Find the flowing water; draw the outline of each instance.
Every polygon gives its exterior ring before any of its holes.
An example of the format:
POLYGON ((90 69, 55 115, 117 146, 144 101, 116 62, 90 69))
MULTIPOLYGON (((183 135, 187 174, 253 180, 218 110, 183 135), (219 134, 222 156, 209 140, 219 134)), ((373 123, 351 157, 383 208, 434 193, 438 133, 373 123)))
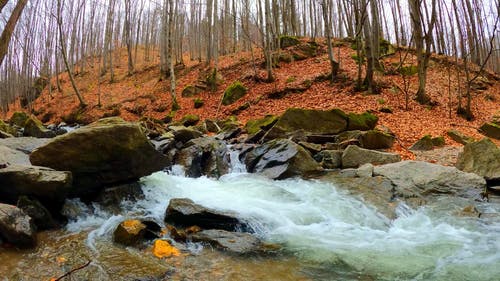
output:
POLYGON ((499 280, 500 272, 500 222, 446 215, 437 208, 423 207, 415 211, 402 204, 397 208, 398 218, 391 221, 363 202, 350 196, 328 183, 295 179, 274 181, 256 175, 241 173, 242 169, 235 166, 232 173, 224 176, 218 180, 205 178, 192 179, 182 176, 181 168, 177 167, 172 173, 158 172, 141 180, 146 199, 133 203, 123 201, 121 214, 111 214, 97 206, 87 207, 75 200, 71 203, 82 208, 83 215, 68 224, 65 230, 40 233, 40 246, 34 251, 21 252, 10 249, 0 249, 0 280, 48 280, 90 260, 91 264, 73 275, 72 280, 132 280, 147 276, 164 276, 164 280, 499 280), (280 253, 257 257, 238 257, 216 251, 198 244, 177 245, 185 254, 162 261, 152 256, 150 247, 141 250, 114 245, 111 241, 113 229, 125 218, 149 218, 161 223, 170 198, 189 198, 205 207, 235 212, 252 226, 256 235, 266 242, 282 245, 280 253))

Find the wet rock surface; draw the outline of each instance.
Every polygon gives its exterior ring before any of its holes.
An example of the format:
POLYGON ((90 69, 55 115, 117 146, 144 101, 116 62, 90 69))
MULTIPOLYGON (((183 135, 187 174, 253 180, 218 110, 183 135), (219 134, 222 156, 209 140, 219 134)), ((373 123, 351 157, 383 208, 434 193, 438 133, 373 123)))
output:
POLYGON ((15 206, 0 203, 0 236, 4 238, 8 242, 13 244, 18 247, 23 248, 29 248, 35 246, 36 242, 35 231, 35 227, 31 218, 27 215, 20 209, 15 206))
POLYGON ((209 244, 216 248, 233 253, 240 254, 246 254, 255 253, 261 250, 261 241, 253 235, 247 233, 235 232, 231 232, 223 230, 215 229, 209 230, 203 230, 192 235, 189 237, 195 242, 204 242, 209 244))

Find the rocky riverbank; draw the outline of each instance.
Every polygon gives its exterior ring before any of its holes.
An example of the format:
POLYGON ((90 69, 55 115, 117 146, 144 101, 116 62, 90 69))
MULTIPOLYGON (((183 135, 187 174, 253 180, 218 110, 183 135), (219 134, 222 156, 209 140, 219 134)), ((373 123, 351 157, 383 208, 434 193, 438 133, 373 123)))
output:
MULTIPOLYGON (((175 166, 183 166, 186 176, 218 178, 231 172, 232 161, 242 162, 248 172, 279 180, 295 177, 314 179, 332 183, 337 187, 362 198, 389 219, 397 219, 396 207, 401 203, 415 208, 426 205, 453 203, 456 207, 450 215, 500 219, 499 214, 486 212, 488 200, 499 201, 496 195, 500 178, 500 149, 488 139, 467 143, 457 158, 456 168, 420 161, 402 161, 399 155, 384 151, 392 146, 397 137, 387 128, 377 127, 377 117, 370 113, 348 114, 338 110, 325 111, 289 109, 281 116, 270 116, 249 122, 243 127, 234 119, 218 121, 207 120, 194 127, 188 119, 178 124, 163 125, 160 121, 147 120, 137 123, 129 123, 115 117, 102 119, 87 126, 63 133, 62 126, 44 127, 30 116, 15 115, 8 125, 4 123, 5 138, 0 140, 0 239, 18 247, 33 247, 36 243, 36 231, 60 227, 67 220, 78 216, 78 210, 65 203, 67 198, 80 198, 85 202, 97 202, 112 209, 124 200, 139 200, 143 195, 137 180, 159 170, 168 170, 175 166), (12 137, 19 132, 17 124, 25 124, 24 132, 34 131, 30 124, 35 124, 39 133, 29 133, 32 137, 12 137), (238 156, 232 159, 230 153, 238 156)), ((279 245, 266 245, 252 235, 253 229, 234 214, 215 211, 184 198, 171 199, 165 214, 164 227, 156 222, 132 218, 121 222, 115 231, 114 238, 117 244, 140 247, 150 240, 170 242, 201 241, 224 251, 242 254, 275 251, 279 245)))

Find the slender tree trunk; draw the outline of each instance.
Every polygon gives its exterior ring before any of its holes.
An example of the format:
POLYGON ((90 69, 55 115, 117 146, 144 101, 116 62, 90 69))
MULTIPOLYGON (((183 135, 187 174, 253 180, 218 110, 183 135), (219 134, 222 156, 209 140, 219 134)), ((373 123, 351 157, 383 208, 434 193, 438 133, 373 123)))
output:
MULTIPOLYGON (((26 4, 28 0, 19 0, 16 5, 4 28, 0 37, 0 66, 1 66, 5 56, 7 54, 8 48, 12 34, 26 4)), ((7 1, 2 2, 0 7, 3 8, 7 2, 7 1)))

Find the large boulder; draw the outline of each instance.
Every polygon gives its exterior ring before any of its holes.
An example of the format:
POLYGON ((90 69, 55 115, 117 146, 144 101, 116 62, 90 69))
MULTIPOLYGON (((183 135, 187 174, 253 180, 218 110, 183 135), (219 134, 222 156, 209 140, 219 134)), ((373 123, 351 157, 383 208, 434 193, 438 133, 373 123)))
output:
POLYGON ((32 116, 30 116, 26 121, 24 125, 24 133, 23 131, 24 136, 29 136, 39 138, 51 138, 56 136, 55 132, 52 131, 44 127, 41 121, 39 121, 36 117, 32 116))
POLYGON ((241 82, 237 81, 233 83, 225 90, 221 103, 224 105, 229 105, 234 103, 240 99, 244 96, 245 96, 248 90, 241 82))
POLYGON ((281 116, 276 124, 271 128, 266 137, 268 140, 282 137, 286 137, 291 133, 301 130, 305 131, 308 134, 337 134, 346 130, 348 126, 348 116, 342 111, 338 109, 334 109, 325 111, 306 109, 290 108, 281 116))
POLYGON ((483 177, 487 180, 496 181, 500 180, 500 150, 490 139, 486 138, 479 141, 471 143, 465 145, 463 152, 459 154, 458 160, 456 166, 459 169, 465 172, 474 173, 483 177))
POLYGON ((265 117, 258 119, 253 119, 248 121, 245 126, 245 129, 249 135, 255 134, 261 130, 267 131, 269 129, 278 121, 278 117, 274 115, 266 115, 265 117))
POLYGON ((401 161, 403 162, 394 163, 375 167, 373 173, 376 176, 383 176, 391 180, 398 193, 404 196, 406 194, 421 194, 422 196, 436 194, 444 194, 468 197, 477 197, 484 188, 486 184, 485 180, 476 174, 463 172, 454 167, 448 167, 420 161, 401 161))
POLYGON ((174 163, 184 166, 186 171, 186 175, 192 177, 199 177, 204 175, 217 178, 229 172, 230 165, 229 164, 229 154, 225 143, 224 142, 213 137, 207 137, 203 138, 199 138, 188 141, 182 149, 176 154, 174 163))
POLYGON ((9 202, 16 202, 19 196, 25 195, 35 197, 45 202, 56 203, 61 203, 66 197, 71 188, 72 182, 72 177, 71 172, 63 171, 56 171, 49 168, 35 166, 15 165, 10 165, 0 170, 0 198, 9 202))
POLYGON ((364 164, 369 163, 376 165, 391 163, 401 161, 401 157, 397 154, 365 149, 359 147, 355 145, 349 145, 344 151, 342 155, 342 168, 356 168, 364 164))
POLYGON ((69 171, 73 172, 73 188, 70 195, 78 197, 92 195, 104 186, 136 180, 141 177, 162 169, 169 164, 167 158, 155 150, 154 146, 150 143, 138 124, 126 122, 119 118, 114 117, 102 119, 91 124, 55 138, 45 145, 32 152, 29 160, 35 165, 45 166, 58 170, 69 171))
POLYGON ((183 126, 170 126, 169 128, 171 133, 174 135, 174 139, 179 142, 185 143, 192 139, 198 138, 202 136, 202 133, 197 130, 183 126))
POLYGON ((260 240, 251 234, 238 232, 231 232, 223 230, 212 229, 210 230, 204 230, 196 233, 190 236, 191 240, 195 242, 204 242, 209 244, 214 247, 219 249, 225 251, 238 254, 248 254, 257 252, 262 250, 262 244, 260 240))
POLYGON ((35 227, 33 223, 31 218, 28 216, 21 210, 15 206, 11 205, 1 204, 0 202, 0 237, 4 238, 8 242, 17 246, 21 248, 29 248, 35 246, 36 242, 35 231, 35 227))
POLYGON ((204 229, 220 229, 229 231, 233 231, 239 229, 249 229, 249 227, 243 222, 236 218, 234 214, 226 212, 221 212, 207 208, 195 203, 191 200, 186 198, 176 198, 170 200, 169 204, 166 211, 165 220, 167 222, 179 226, 188 227, 196 225, 204 229))
POLYGON ((259 173, 271 179, 282 179, 297 176, 305 176, 317 173, 322 170, 320 164, 313 159, 309 152, 299 145, 287 139, 280 139, 276 140, 273 140, 255 148, 246 154, 245 158, 245 162, 248 172, 259 173))

